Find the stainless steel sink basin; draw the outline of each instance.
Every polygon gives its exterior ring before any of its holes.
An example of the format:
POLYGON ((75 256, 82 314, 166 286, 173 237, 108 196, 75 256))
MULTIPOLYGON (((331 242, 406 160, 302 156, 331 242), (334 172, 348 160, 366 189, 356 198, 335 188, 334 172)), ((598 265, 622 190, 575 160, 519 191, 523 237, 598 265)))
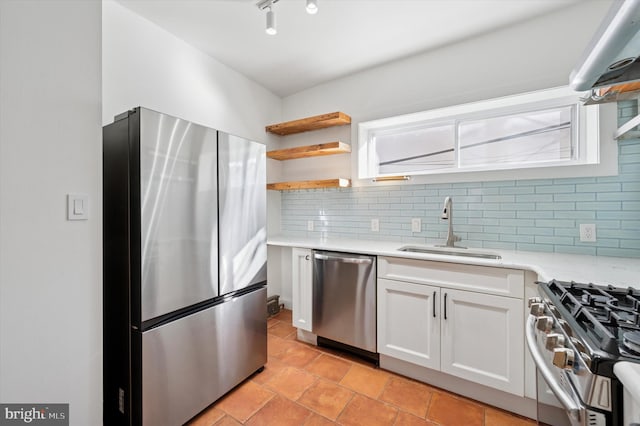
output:
POLYGON ((405 246, 398 249, 399 251, 416 253, 435 254, 440 255, 455 256, 488 259, 501 259, 501 256, 496 254, 483 252, 473 251, 463 248, 435 247, 406 246, 405 246))

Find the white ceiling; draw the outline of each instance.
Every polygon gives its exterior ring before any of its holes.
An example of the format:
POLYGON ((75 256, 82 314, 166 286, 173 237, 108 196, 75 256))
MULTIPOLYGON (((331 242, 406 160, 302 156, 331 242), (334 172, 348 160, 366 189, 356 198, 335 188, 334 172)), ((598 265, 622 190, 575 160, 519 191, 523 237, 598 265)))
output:
POLYGON ((258 9, 256 0, 117 0, 126 7, 139 14, 282 97, 364 69, 450 44, 574 4, 581 0, 319 0, 319 13, 310 16, 305 10, 305 0, 280 0, 272 7, 276 15, 278 34, 272 37, 265 33, 266 13, 258 9))

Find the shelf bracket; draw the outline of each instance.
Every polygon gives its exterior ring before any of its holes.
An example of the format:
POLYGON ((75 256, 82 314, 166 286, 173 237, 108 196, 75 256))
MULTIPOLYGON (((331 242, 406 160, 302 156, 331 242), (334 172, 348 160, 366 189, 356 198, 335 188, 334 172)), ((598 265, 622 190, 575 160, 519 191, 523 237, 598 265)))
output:
MULTIPOLYGON (((623 136, 628 132, 639 125, 640 125, 640 113, 618 128, 614 135, 614 139, 618 140, 623 139, 623 136)), ((640 102, 638 102, 638 108, 640 111, 640 102)))

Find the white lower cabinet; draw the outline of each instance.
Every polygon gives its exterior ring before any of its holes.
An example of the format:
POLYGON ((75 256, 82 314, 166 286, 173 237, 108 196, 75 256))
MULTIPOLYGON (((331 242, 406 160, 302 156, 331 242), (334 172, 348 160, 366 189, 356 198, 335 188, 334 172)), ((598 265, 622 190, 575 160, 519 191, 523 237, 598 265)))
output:
POLYGON ((442 306, 441 315, 441 371, 462 378, 524 397, 524 324, 522 320, 523 301, 519 299, 444 288, 441 291, 442 306))
POLYGON ((522 297, 510 297, 473 291, 473 270, 477 268, 478 276, 495 276, 498 288, 501 273, 503 277, 504 289, 496 288, 495 292, 518 295, 518 271, 505 269, 466 265, 462 275, 459 266, 445 263, 413 260, 407 263, 406 258, 391 266, 395 259, 379 257, 378 300, 378 350, 381 354, 435 370, 520 396, 524 396, 524 307, 522 297), (386 271, 392 271, 396 277, 399 268, 408 273, 401 276, 410 280, 412 274, 420 275, 416 282, 404 281, 385 278, 386 271), (450 287, 442 286, 443 276, 450 287), (431 280, 430 273, 441 278, 431 280), (450 265, 452 269, 450 275, 445 272, 450 265))
POLYGON ((440 369, 440 317, 437 313, 439 301, 440 288, 425 285, 382 279, 377 280, 377 298, 378 326, 377 337, 379 353, 429 368, 440 369))
POLYGON ((292 250, 292 325, 300 329, 308 331, 312 331, 312 318, 313 288, 312 249, 294 248, 292 250))

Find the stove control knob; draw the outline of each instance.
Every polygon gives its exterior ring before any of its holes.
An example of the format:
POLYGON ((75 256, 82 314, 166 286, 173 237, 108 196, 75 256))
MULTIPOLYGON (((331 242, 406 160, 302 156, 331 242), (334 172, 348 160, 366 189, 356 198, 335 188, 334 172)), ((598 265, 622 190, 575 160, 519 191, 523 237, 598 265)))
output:
POLYGON ((569 338, 577 350, 583 353, 587 352, 586 348, 585 347, 582 342, 574 337, 569 338))
POLYGON ((537 297, 530 297, 528 300, 528 307, 530 307, 534 304, 537 304, 542 303, 542 299, 541 298, 536 296, 537 297))
POLYGON ((556 348, 560 348, 564 347, 565 338, 562 334, 556 333, 549 333, 544 337, 545 344, 545 348, 550 351, 552 351, 556 348))
POLYGON ((560 368, 570 370, 574 367, 574 351, 570 349, 566 348, 556 348, 553 352, 553 365, 560 368))
POLYGON ((530 306, 530 314, 534 316, 539 317, 543 315, 545 310, 545 307, 543 303, 532 303, 530 306))
POLYGON ((550 306, 549 308, 552 314, 557 317, 560 315, 558 309, 554 306, 550 306))
POLYGON ((545 333, 549 333, 551 331, 553 324, 553 318, 548 316, 541 316, 537 318, 536 323, 536 328, 541 331, 545 333))
POLYGON ((573 336, 573 333, 569 325, 565 320, 559 319, 558 322, 560 326, 565 332, 569 337, 573 336))

